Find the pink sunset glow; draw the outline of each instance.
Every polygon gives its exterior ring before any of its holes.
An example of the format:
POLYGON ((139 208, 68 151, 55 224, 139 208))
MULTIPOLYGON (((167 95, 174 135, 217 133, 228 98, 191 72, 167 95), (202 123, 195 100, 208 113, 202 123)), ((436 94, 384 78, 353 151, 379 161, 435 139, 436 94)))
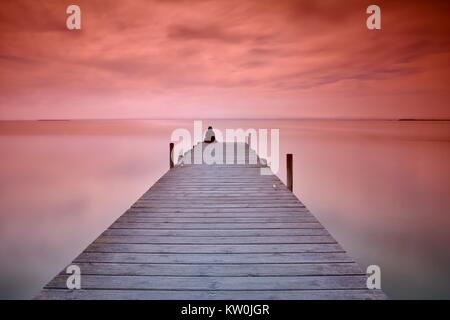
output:
POLYGON ((70 1, 47 1, 20 0, 1 3, 0 11, 0 119, 117 118, 299 118, 303 117, 348 118, 450 118, 449 98, 450 68, 450 23, 447 16, 450 6, 448 1, 376 1, 382 10, 382 31, 371 31, 366 28, 366 8, 372 2, 355 0, 337 1, 146 1, 142 0, 122 1, 84 0, 70 1), (82 31, 66 30, 66 7, 75 2, 82 9, 82 31))

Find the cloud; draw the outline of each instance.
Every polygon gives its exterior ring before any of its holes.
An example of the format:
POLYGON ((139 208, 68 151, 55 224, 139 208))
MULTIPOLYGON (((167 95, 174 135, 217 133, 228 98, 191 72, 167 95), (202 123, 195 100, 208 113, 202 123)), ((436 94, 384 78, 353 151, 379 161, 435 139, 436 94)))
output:
POLYGON ((239 42, 245 38, 240 35, 235 35, 228 33, 222 28, 216 25, 196 26, 177 25, 169 26, 168 35, 167 33, 168 38, 179 41, 200 40, 210 40, 228 42, 234 43, 239 42))

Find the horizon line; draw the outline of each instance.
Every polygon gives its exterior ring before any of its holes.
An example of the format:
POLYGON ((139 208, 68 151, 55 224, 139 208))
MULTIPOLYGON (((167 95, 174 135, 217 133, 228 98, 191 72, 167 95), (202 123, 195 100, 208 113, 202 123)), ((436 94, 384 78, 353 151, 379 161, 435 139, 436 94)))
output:
POLYGON ((178 121, 182 120, 189 121, 211 120, 222 121, 268 121, 272 120, 283 121, 293 120, 299 121, 301 120, 318 121, 450 121, 450 118, 409 118, 405 117, 395 118, 368 118, 360 117, 362 118, 340 117, 335 118, 329 117, 307 117, 285 118, 248 118, 250 117, 242 118, 204 118, 200 117, 198 118, 47 118, 25 119, 0 119, 0 122, 26 121, 35 122, 50 122, 67 121, 65 122, 74 121, 159 121, 178 121))

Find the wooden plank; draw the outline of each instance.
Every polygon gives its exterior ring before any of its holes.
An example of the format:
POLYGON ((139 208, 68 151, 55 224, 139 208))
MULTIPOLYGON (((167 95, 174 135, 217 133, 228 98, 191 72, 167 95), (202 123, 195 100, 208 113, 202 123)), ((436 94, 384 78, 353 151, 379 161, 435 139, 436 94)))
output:
MULTIPOLYGON (((316 276, 335 275, 364 275, 362 271, 356 263, 322 263, 300 264, 247 264, 243 265, 235 264, 224 264, 220 265, 210 264, 190 264, 186 265, 174 264, 139 264, 117 263, 80 263, 78 265, 83 275, 116 275, 131 276, 135 275, 156 276, 213 276, 217 277, 222 276, 300 276, 314 275, 316 276)), ((69 275, 62 271, 59 275, 63 277, 68 277, 69 275)))
POLYGON ((238 264, 257 263, 325 263, 333 262, 337 263, 348 262, 354 262, 346 253, 245 253, 239 254, 235 253, 215 254, 179 254, 139 253, 110 253, 82 252, 74 261, 75 263, 80 262, 99 262, 128 263, 177 263, 181 264, 204 263, 214 263, 219 264, 234 263, 238 264))
MULTIPOLYGON (((317 276, 292 276, 274 277, 270 276, 258 277, 196 277, 174 276, 115 276, 83 275, 83 288, 88 289, 134 289, 157 290, 267 290, 302 290, 325 289, 366 289, 366 279, 365 275, 353 275, 349 276, 343 275, 317 276)), ((48 284, 47 288, 66 288, 67 276, 57 276, 48 284)))
POLYGON ((300 213, 309 212, 305 207, 287 208, 282 207, 272 208, 253 208, 249 207, 231 208, 207 208, 203 207, 199 208, 180 208, 176 209, 164 208, 133 208, 133 207, 128 210, 128 212, 139 212, 162 213, 192 213, 190 212, 199 213, 212 213, 210 214, 219 213, 271 213, 275 214, 280 213, 300 213))
POLYGON ((159 243, 164 244, 200 244, 204 243, 211 244, 258 244, 262 243, 267 244, 283 244, 294 243, 298 244, 321 243, 336 243, 334 239, 330 236, 312 236, 308 235, 304 236, 258 236, 254 237, 250 236, 236 236, 232 237, 208 236, 155 236, 123 235, 114 235, 110 236, 106 235, 101 235, 94 243, 126 244, 124 243, 147 244, 155 244, 159 243))
POLYGON ((206 208, 202 207, 198 208, 181 208, 177 209, 161 208, 135 208, 131 207, 128 211, 139 212, 194 212, 213 213, 240 212, 270 212, 274 213, 281 212, 279 213, 285 212, 289 212, 293 213, 298 212, 310 212, 303 206, 298 207, 290 208, 279 207, 275 208, 254 208, 250 207, 230 208, 206 208))
POLYGON ((225 224, 241 224, 264 223, 317 223, 317 220, 313 216, 305 217, 266 217, 233 217, 229 218, 217 217, 212 218, 210 217, 191 217, 193 216, 185 217, 154 217, 150 216, 144 217, 137 217, 128 215, 124 215, 116 221, 122 223, 161 223, 170 224, 177 223, 175 224, 184 223, 209 224, 227 223, 225 224))
POLYGON ((317 219, 308 212, 278 213, 277 214, 265 212, 257 213, 259 212, 245 212, 215 213, 193 212, 150 212, 128 211, 119 218, 137 218, 160 219, 187 219, 191 218, 196 219, 206 219, 210 221, 213 219, 249 219, 297 219, 308 218, 317 219))
POLYGON ((203 200, 189 199, 184 198, 183 200, 176 201, 166 200, 142 201, 137 202, 133 207, 153 207, 157 206, 166 207, 184 207, 182 208, 191 207, 253 207, 257 208, 262 207, 301 207, 298 202, 292 201, 276 200, 270 201, 270 199, 266 200, 257 200, 259 199, 251 200, 238 200, 240 201, 223 199, 221 200, 207 199, 203 200))
POLYGON ((96 300, 102 300, 106 299, 113 300, 131 299, 136 300, 238 300, 336 300, 359 300, 386 299, 386 296, 379 290, 362 290, 358 289, 340 290, 280 290, 276 291, 268 290, 249 291, 243 290, 238 291, 208 290, 201 290, 197 291, 191 290, 180 290, 176 291, 170 290, 64 290, 44 289, 38 297, 38 299, 44 299, 55 300, 60 299, 69 300, 73 299, 96 300))
POLYGON ((84 252, 107 252, 116 253, 120 252, 125 253, 200 253, 204 254, 209 253, 214 254, 219 253, 223 254, 230 253, 281 253, 292 252, 296 253, 303 252, 344 252, 342 248, 336 243, 319 243, 297 244, 269 244, 265 243, 259 244, 247 244, 243 243, 235 244, 179 244, 124 244, 100 243, 94 242, 86 248, 84 252))
POLYGON ((199 229, 118 229, 108 228, 102 235, 118 235, 129 236, 133 235, 138 236, 174 236, 219 237, 257 237, 280 236, 291 236, 314 235, 330 235, 325 229, 248 229, 233 229, 221 230, 199 229))
POLYGON ((187 208, 193 208, 191 209, 200 208, 280 208, 278 207, 287 208, 300 208, 304 206, 296 203, 283 203, 278 204, 262 203, 217 203, 205 204, 197 203, 192 204, 186 203, 187 204, 177 203, 168 203, 159 203, 137 204, 133 205, 134 208, 187 208))
POLYGON ((241 229, 306 229, 323 228, 320 224, 315 222, 305 223, 250 223, 246 224, 232 223, 217 223, 213 224, 203 223, 143 223, 145 222, 137 223, 130 223, 116 222, 109 228, 114 229, 114 228, 129 229, 198 229, 210 229, 219 230, 234 229, 232 230, 241 229))

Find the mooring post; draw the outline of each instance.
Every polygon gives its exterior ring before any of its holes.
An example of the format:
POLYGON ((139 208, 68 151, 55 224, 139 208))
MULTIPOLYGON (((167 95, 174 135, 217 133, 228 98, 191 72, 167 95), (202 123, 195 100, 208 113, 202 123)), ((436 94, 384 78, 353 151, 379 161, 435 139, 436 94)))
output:
POLYGON ((287 154, 286 162, 287 164, 287 187, 292 193, 293 189, 293 154, 287 154))
MULTIPOLYGON (((250 164, 250 160, 251 148, 251 135, 250 133, 247 137, 248 148, 246 152, 246 156, 248 159, 248 164, 250 164)), ((245 161, 247 161, 246 159, 245 161)))
POLYGON ((169 154, 170 164, 170 168, 173 168, 174 166, 173 155, 174 143, 170 143, 169 146, 169 154))

